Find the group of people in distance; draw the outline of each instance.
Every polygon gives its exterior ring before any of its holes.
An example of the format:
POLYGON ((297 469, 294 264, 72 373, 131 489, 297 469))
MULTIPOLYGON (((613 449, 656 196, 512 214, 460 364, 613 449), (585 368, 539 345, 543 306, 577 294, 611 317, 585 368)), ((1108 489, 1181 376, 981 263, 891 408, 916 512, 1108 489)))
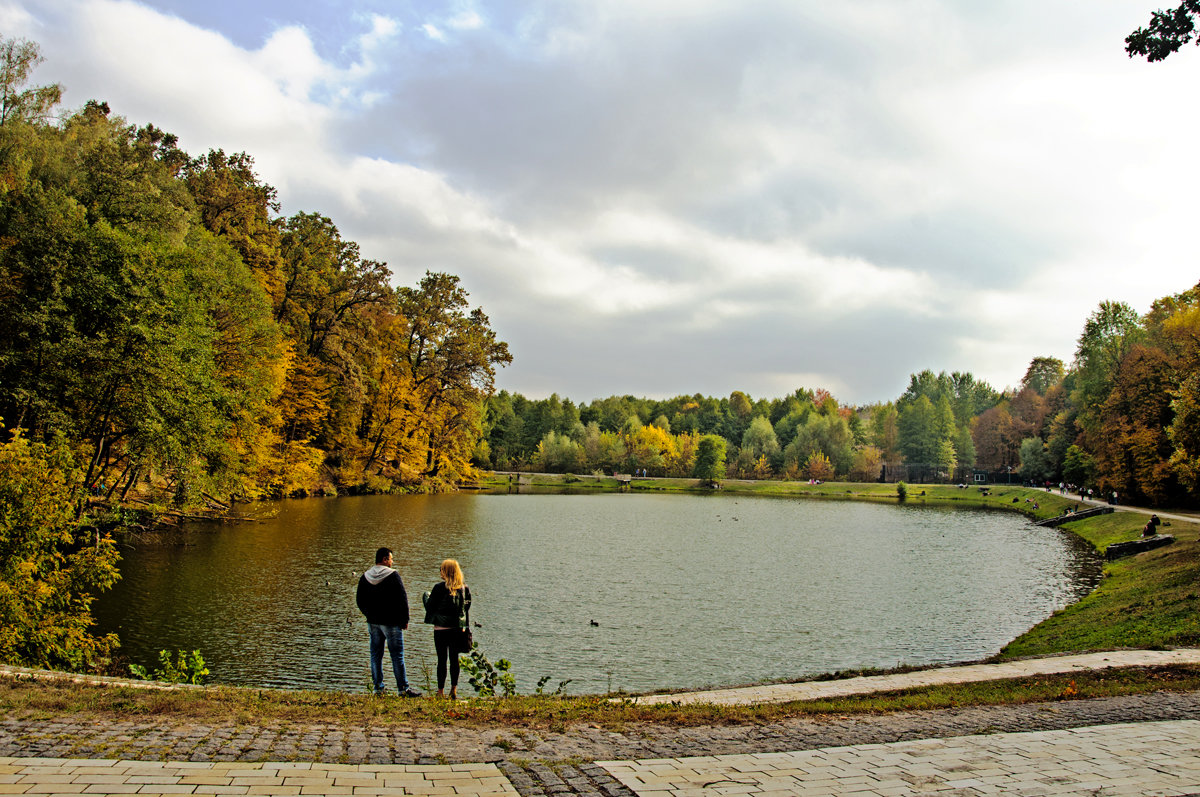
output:
MULTIPOLYGON (((389 651, 399 696, 420 697, 422 693, 412 687, 407 678, 404 657, 403 632, 409 627, 410 615, 407 594, 399 572, 393 568, 393 552, 384 546, 376 552, 375 565, 363 573, 358 582, 356 593, 357 606, 367 620, 370 642, 370 670, 373 689, 376 695, 384 691, 382 661, 385 644, 389 651)), ((443 696, 447 674, 450 679, 450 697, 455 700, 460 672, 459 654, 469 652, 471 646, 469 611, 472 599, 459 563, 452 559, 445 559, 440 566, 441 581, 422 596, 425 607, 424 623, 433 625, 437 662, 438 696, 443 696)))

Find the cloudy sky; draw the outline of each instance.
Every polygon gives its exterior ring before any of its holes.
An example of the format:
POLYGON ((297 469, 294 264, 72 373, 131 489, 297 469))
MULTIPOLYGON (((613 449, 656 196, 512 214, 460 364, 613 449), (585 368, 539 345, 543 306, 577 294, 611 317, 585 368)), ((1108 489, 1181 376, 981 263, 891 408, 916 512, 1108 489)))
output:
POLYGON ((34 81, 63 83, 69 109, 100 98, 134 124, 151 122, 175 134, 193 155, 214 148, 251 153, 263 179, 278 188, 284 212, 323 211, 373 259, 387 260, 397 284, 414 284, 426 270, 456 273, 516 357, 497 385, 537 398, 555 392, 582 402, 610 394, 783 396, 798 387, 823 387, 848 404, 896 398, 915 370, 967 370, 999 387, 1016 384, 1034 355, 1070 360, 1086 316, 1104 299, 1123 299, 1143 313, 1155 298, 1187 289, 1200 280, 1196 264, 1200 50, 1191 46, 1159 65, 1127 59, 1122 43, 1163 1, 934 0, 455 0, 436 2, 385 0, 0 0, 0 35, 37 40, 46 59, 34 81))

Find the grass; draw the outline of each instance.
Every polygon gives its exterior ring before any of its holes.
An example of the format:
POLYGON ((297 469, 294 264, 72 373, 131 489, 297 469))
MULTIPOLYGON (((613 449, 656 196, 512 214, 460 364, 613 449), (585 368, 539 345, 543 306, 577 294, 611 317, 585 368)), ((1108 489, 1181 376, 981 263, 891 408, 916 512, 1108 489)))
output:
MULTIPOLYGON (((1071 651, 1192 646, 1200 644, 1200 524, 1177 522, 1161 530, 1175 537, 1175 543, 1162 548, 1106 563, 1102 582, 1097 589, 1077 603, 1058 612, 1006 646, 1000 654, 1005 658, 1071 651)), ((1139 538, 1142 517, 1118 513, 1064 525, 1068 529, 1100 549, 1112 543, 1139 538)))
POLYGON ((327 724, 350 727, 404 725, 461 725, 495 727, 499 729, 562 729, 572 724, 587 723, 615 731, 638 723, 689 727, 717 724, 758 724, 794 718, 862 714, 968 706, 1014 704, 1168 691, 1200 690, 1200 667, 1173 666, 1115 669, 933 687, 819 700, 747 706, 692 704, 637 705, 629 701, 611 701, 599 696, 558 698, 525 696, 501 699, 473 699, 454 702, 434 699, 407 699, 327 692, 258 690, 217 687, 200 690, 148 690, 124 687, 40 682, 0 677, 0 713, 11 720, 41 720, 68 715, 83 716, 99 722, 155 721, 215 725, 327 724))

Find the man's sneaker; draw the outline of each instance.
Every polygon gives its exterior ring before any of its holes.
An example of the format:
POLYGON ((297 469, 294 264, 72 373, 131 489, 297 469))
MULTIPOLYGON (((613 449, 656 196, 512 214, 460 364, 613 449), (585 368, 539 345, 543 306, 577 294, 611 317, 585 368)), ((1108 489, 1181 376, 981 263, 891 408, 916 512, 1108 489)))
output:
POLYGON ((406 697, 421 697, 423 693, 411 687, 409 687, 401 693, 401 696, 406 697))

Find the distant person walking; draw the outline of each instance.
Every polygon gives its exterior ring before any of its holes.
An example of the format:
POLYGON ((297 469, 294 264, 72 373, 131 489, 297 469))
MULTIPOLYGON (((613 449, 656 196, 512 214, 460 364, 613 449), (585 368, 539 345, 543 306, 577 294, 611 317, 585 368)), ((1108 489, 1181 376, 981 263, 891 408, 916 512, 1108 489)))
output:
POLYGON ((410 686, 406 676, 404 657, 403 633, 408 627, 410 616, 407 595, 399 573, 392 568, 393 560, 392 551, 384 547, 378 549, 374 565, 359 578, 356 594, 356 604, 368 622, 370 641, 370 668, 373 688, 376 695, 383 692, 382 656, 385 643, 390 654, 399 696, 404 697, 420 697, 421 693, 410 686))
POLYGON ((450 678, 450 699, 456 699, 460 669, 459 654, 469 653, 471 648, 469 611, 472 599, 459 563, 453 559, 445 559, 440 566, 441 581, 422 596, 426 610, 424 622, 433 625, 434 640, 437 657, 437 695, 443 697, 447 673, 450 678))

